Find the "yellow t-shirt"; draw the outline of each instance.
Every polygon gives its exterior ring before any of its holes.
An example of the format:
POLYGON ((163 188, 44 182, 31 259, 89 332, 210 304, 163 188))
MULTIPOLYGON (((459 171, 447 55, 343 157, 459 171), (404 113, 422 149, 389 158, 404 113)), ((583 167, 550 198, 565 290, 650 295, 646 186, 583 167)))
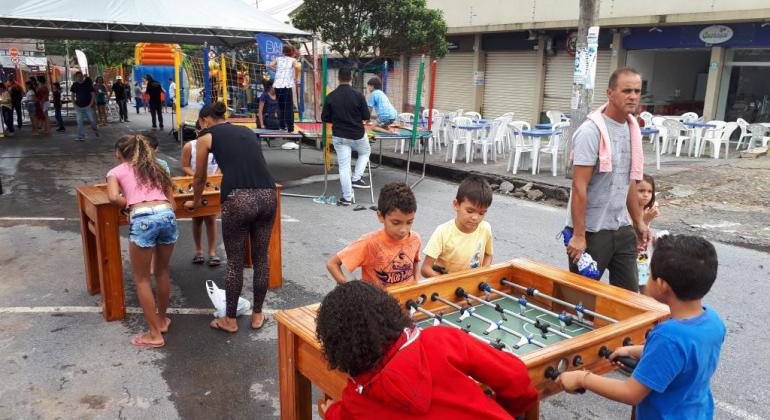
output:
POLYGON ((480 267, 486 255, 493 255, 493 241, 490 223, 482 221, 473 233, 464 233, 458 229, 453 219, 437 227, 423 251, 425 255, 436 260, 436 264, 444 268, 450 273, 480 267))

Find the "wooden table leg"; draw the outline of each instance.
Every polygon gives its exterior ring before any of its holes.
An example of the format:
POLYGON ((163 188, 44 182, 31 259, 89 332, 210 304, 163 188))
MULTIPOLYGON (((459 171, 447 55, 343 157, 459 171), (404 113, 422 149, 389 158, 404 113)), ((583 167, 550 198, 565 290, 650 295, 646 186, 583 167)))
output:
POLYGON ((524 418, 526 419, 524 420, 539 420, 539 406, 540 402, 538 401, 525 414, 524 418))
POLYGON ((281 420, 308 420, 312 418, 311 384, 308 378, 302 375, 297 368, 297 338, 283 323, 278 323, 279 369, 280 401, 281 420))
POLYGON ((281 194, 282 187, 276 184, 277 203, 276 212, 268 250, 269 275, 268 286, 270 289, 282 287, 282 241, 281 218, 281 194))
POLYGON ((95 225, 90 219, 85 211, 86 201, 84 197, 78 192, 78 201, 80 216, 81 235, 83 247, 84 266, 85 272, 87 290, 89 294, 93 295, 100 292, 99 271, 95 232, 95 225))
POLYGON ((104 316, 107 321, 121 320, 125 318, 125 301, 123 281, 122 258, 120 246, 119 223, 119 210, 113 206, 100 206, 97 210, 96 233, 96 242, 103 311, 104 316))

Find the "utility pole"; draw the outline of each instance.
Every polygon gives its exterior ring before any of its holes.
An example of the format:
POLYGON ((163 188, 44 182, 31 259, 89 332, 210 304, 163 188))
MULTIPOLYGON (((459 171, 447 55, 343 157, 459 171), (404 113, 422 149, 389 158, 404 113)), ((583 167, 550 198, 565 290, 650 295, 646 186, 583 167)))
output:
MULTIPOLYGON (((570 124, 565 131, 563 137, 565 143, 563 163, 565 178, 572 179, 572 162, 570 158, 572 147, 572 136, 575 131, 583 122, 590 111, 595 86, 594 85, 597 56, 599 28, 598 24, 600 0, 580 0, 579 23, 576 44, 575 67, 571 100, 571 113, 570 124)), ((600 90, 605 87, 599 86, 600 90)))

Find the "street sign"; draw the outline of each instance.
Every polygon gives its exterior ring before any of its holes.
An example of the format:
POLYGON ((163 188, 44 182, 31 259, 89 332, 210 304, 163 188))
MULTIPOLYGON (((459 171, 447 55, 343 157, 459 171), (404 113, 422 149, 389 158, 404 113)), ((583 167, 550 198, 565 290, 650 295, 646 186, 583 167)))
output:
POLYGON ((216 53, 212 50, 211 52, 210 50, 208 54, 209 60, 215 60, 216 58, 216 53))
POLYGON ((11 59, 12 63, 16 66, 18 66, 20 63, 20 58, 17 56, 12 56, 11 59))
POLYGON ((9 55, 12 57, 18 57, 18 49, 16 48, 10 48, 9 51, 9 55))

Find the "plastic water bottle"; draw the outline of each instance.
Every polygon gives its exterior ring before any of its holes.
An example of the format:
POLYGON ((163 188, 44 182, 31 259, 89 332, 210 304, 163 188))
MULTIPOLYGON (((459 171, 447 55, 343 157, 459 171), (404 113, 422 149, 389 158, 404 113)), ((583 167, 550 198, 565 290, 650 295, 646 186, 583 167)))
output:
MULTIPOLYGON (((576 264, 579 274, 589 278, 599 280, 601 272, 598 269, 598 265, 588 252, 583 252, 578 260, 576 264)), ((568 244, 572 237, 572 232, 569 228, 564 228, 561 233, 565 248, 568 244)))

